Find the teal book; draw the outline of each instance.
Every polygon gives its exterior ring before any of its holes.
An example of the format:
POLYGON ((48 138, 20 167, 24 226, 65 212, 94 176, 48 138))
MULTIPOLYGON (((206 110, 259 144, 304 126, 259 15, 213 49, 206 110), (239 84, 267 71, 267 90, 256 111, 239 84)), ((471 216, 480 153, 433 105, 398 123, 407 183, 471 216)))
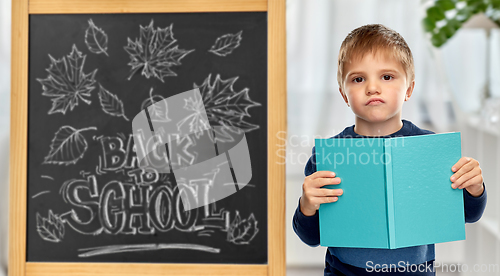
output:
POLYGON ((319 210, 320 242, 321 246, 340 247, 377 248, 391 249, 461 240, 465 240, 465 226, 463 189, 452 189, 450 178, 453 173, 451 168, 461 157, 461 138, 459 132, 388 138, 335 138, 315 140, 317 171, 333 171, 342 181, 337 185, 326 185, 325 188, 343 189, 343 193, 336 202, 321 204, 319 210))

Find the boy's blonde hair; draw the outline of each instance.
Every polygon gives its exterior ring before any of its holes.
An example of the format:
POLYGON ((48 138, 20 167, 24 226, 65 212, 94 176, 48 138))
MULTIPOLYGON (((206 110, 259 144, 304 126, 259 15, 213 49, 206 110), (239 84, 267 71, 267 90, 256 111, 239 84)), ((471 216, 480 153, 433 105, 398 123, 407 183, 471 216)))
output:
POLYGON ((350 32, 344 40, 340 48, 338 59, 338 67, 337 78, 339 85, 342 89, 342 93, 344 93, 343 87, 345 74, 344 69, 344 64, 355 59, 362 59, 364 55, 369 52, 375 55, 378 50, 381 50, 393 58, 401 62, 402 66, 405 71, 409 87, 415 78, 414 71, 414 63, 411 51, 403 37, 395 31, 381 24, 369 24, 357 28, 350 32))

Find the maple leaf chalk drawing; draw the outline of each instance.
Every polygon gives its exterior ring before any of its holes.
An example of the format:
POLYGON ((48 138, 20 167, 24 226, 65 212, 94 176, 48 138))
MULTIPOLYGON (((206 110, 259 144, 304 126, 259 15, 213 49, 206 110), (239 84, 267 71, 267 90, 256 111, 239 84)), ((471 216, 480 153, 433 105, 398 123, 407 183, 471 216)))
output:
POLYGON ((205 114, 205 109, 201 97, 198 97, 196 93, 193 98, 191 97, 184 99, 184 109, 194 112, 187 116, 183 119, 177 122, 177 127, 178 131, 182 133, 182 127, 187 123, 189 128, 188 132, 195 133, 197 139, 202 135, 203 131, 210 128, 209 122, 207 118, 207 114, 205 114))
POLYGON ((43 79, 37 78, 37 81, 42 84, 43 91, 42 95, 52 98, 52 107, 47 114, 53 114, 59 112, 65 114, 69 108, 71 111, 79 104, 79 99, 87 104, 92 104, 89 99, 90 93, 94 88, 96 69, 86 75, 83 71, 86 55, 82 55, 82 52, 78 51, 76 45, 73 45, 71 53, 67 57, 63 57, 59 60, 55 59, 49 54, 51 65, 46 70, 49 74, 47 78, 43 79))
POLYGON ((48 218, 42 217, 38 212, 36 215, 37 226, 37 230, 42 239, 48 241, 56 243, 62 241, 65 231, 64 225, 62 220, 58 216, 53 214, 52 210, 49 209, 48 218))
POLYGON ((93 19, 89 19, 88 24, 89 22, 89 25, 85 33, 85 42, 90 52, 97 54, 99 54, 103 53, 107 56, 109 56, 107 52, 108 38, 107 34, 100 28, 97 27, 92 20, 93 19))
POLYGON ((97 127, 91 127, 80 129, 78 130, 70 126, 62 126, 56 133, 54 137, 50 146, 50 152, 45 158, 43 164, 53 164, 64 165, 75 164, 78 160, 82 158, 84 154, 88 147, 87 141, 81 132, 88 130, 97 130, 97 127))
POLYGON ((101 106, 104 112, 110 115, 118 117, 123 117, 126 121, 130 121, 129 120, 125 115, 124 111, 123 102, 115 95, 110 92, 104 88, 99 83, 99 93, 98 93, 100 101, 101 106))
MULTIPOLYGON (((259 128, 259 125, 249 123, 244 121, 244 117, 251 117, 247 110, 252 107, 261 106, 260 103, 252 101, 249 95, 249 88, 245 88, 240 91, 235 91, 233 86, 239 77, 235 77, 225 80, 221 79, 219 73, 211 84, 211 73, 201 85, 194 84, 194 87, 200 89, 201 98, 190 99, 193 103, 186 104, 185 108, 195 110, 203 107, 206 112, 209 121, 225 127, 214 129, 217 135, 213 139, 221 141, 233 141, 231 130, 240 130, 245 132, 249 132, 259 128)), ((195 124, 191 122, 197 118, 192 114, 190 118, 186 118, 193 126, 195 131, 203 129, 205 126, 202 124, 195 124)), ((195 114, 200 114, 198 110, 195 114)))
POLYGON ((215 44, 208 51, 216 55, 221 56, 226 56, 232 53, 236 48, 240 46, 240 43, 242 39, 241 34, 242 36, 242 31, 239 32, 235 34, 226 34, 216 39, 215 44))
POLYGON ((231 242, 235 244, 248 244, 255 237, 259 230, 257 227, 257 222, 254 217, 253 213, 246 219, 241 220, 240 216, 238 211, 236 211, 236 215, 227 232, 227 241, 231 242))
POLYGON ((164 82, 164 77, 177 76, 171 67, 181 65, 181 59, 195 50, 186 50, 180 49, 174 44, 178 41, 173 37, 173 24, 163 29, 159 27, 155 30, 153 26, 153 19, 150 23, 147 27, 140 26, 140 34, 139 39, 132 40, 127 37, 128 45, 124 47, 125 51, 129 54, 131 61, 127 64, 131 67, 131 73, 128 79, 129 81, 138 70, 141 70, 141 74, 147 78, 154 77, 164 82))

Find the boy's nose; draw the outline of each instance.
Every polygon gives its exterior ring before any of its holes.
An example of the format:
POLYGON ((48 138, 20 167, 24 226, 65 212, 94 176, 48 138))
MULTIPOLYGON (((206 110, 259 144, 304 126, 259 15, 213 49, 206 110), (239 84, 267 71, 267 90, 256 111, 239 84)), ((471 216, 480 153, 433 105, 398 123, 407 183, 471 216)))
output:
POLYGON ((366 87, 366 94, 369 95, 376 94, 380 94, 380 88, 376 82, 374 81, 372 81, 368 83, 366 87))

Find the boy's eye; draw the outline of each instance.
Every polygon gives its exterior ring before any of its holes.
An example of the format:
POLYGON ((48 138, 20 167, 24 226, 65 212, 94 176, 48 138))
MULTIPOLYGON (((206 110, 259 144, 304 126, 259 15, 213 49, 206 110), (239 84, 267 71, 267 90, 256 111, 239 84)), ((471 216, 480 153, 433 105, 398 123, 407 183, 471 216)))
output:
POLYGON ((384 75, 383 79, 384 77, 384 80, 389 80, 393 77, 390 75, 384 75))
POLYGON ((357 77, 352 80, 356 83, 363 81, 362 80, 364 79, 361 77, 357 77))

